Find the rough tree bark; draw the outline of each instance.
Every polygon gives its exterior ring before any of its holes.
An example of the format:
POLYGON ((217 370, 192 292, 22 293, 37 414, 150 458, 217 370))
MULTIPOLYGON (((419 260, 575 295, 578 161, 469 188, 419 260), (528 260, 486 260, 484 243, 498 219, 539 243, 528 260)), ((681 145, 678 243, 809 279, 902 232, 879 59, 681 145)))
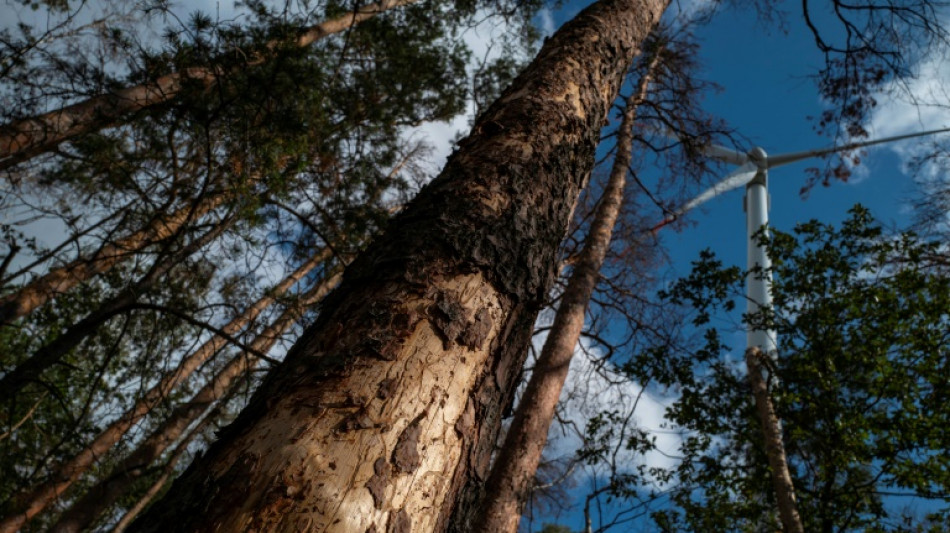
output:
POLYGON ((269 374, 244 411, 213 446, 180 477, 168 493, 133 524, 130 530, 143 531, 436 531, 446 528, 459 493, 484 476, 502 411, 512 395, 536 315, 552 283, 556 253, 580 189, 590 171, 599 134, 626 67, 664 9, 666 0, 603 0, 589 7, 549 39, 535 60, 479 119, 438 176, 387 227, 387 231, 348 267, 342 286, 325 300, 320 317, 289 352, 286 361, 269 374))
MULTIPOLYGON (((0 127, 0 170, 4 170, 35 156, 51 150, 61 143, 82 134, 118 125, 136 112, 174 100, 188 82, 210 86, 223 74, 216 69, 204 67, 193 67, 159 77, 148 83, 129 87, 85 100, 45 114, 20 120, 0 127)), ((417 0, 384 0, 357 9, 344 15, 305 29, 292 44, 298 47, 304 47, 329 35, 339 33, 384 11, 412 3, 417 0)), ((267 57, 259 57, 250 61, 250 65, 262 63, 267 57)), ((272 49, 283 43, 269 43, 268 48, 272 49)))
MULTIPOLYGON (((108 476, 92 487, 65 512, 51 530, 57 533, 74 533, 87 529, 98 516, 110 508, 145 473, 147 468, 157 460, 212 403, 225 396, 233 387, 241 385, 240 379, 261 361, 249 353, 240 353, 214 375, 212 379, 187 402, 181 405, 129 455, 111 470, 108 476)), ((283 312, 275 322, 255 337, 250 346, 254 353, 267 353, 277 341, 299 318, 307 306, 319 302, 339 283, 342 276, 338 273, 329 277, 301 296, 300 300, 283 312)))
POLYGON ((762 374, 762 361, 765 356, 757 347, 751 347, 746 350, 745 356, 749 381, 752 389, 755 404, 763 434, 765 448, 772 476, 773 486, 776 496, 779 514, 785 533, 805 533, 798 510, 794 487, 788 466, 782 435, 781 424, 775 411, 768 389, 767 381, 762 374))
POLYGON ((0 327, 30 313, 51 300, 58 295, 91 278, 107 271, 118 263, 145 247, 168 238, 176 234, 187 224, 198 219, 222 204, 230 196, 224 193, 219 193, 178 210, 170 215, 157 217, 146 227, 127 236, 112 244, 105 244, 89 257, 81 257, 63 266, 51 270, 46 274, 35 279, 13 293, 0 297, 0 327))
POLYGON ((71 326, 53 340, 40 348, 10 371, 0 378, 0 403, 13 401, 16 395, 30 383, 36 381, 44 371, 61 361, 68 353, 110 319, 133 308, 143 295, 147 291, 170 270, 177 266, 188 257, 218 237, 234 222, 235 216, 230 216, 224 220, 216 223, 213 228, 166 257, 159 259, 142 278, 102 303, 82 319, 71 326))
MULTIPOLYGON (((27 521, 51 504, 76 481, 101 457, 109 451, 125 434, 132 427, 170 394, 173 390, 211 357, 229 342, 224 336, 215 335, 198 349, 183 359, 175 370, 165 376, 154 385, 125 412, 95 437, 88 446, 72 458, 55 468, 50 480, 24 491, 17 497, 18 509, 23 509, 23 515, 27 521)), ((281 282, 266 296, 258 300, 241 315, 224 326, 221 330, 228 335, 236 334, 274 302, 276 298, 291 288, 302 278, 330 255, 329 249, 325 248, 281 282)), ((0 523, 1 532, 4 523, 0 523)))
POLYGON ((564 291, 554 321, 494 464, 486 484, 485 496, 471 531, 492 533, 514 533, 518 530, 522 509, 531 492, 535 475, 546 441, 547 435, 584 323, 586 312, 610 243, 613 229, 621 209, 626 178, 632 157, 633 129, 637 107, 645 98, 652 74, 660 57, 659 51, 653 53, 636 90, 627 100, 616 138, 615 157, 607 184, 598 203, 583 249, 578 255, 564 291))

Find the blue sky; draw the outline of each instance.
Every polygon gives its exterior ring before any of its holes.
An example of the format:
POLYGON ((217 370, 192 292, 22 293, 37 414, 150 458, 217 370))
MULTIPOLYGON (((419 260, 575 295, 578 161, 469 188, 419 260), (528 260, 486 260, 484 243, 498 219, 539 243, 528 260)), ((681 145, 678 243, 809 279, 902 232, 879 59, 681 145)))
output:
MULTIPOLYGON (((793 3, 782 27, 770 27, 750 9, 721 7, 710 23, 695 29, 700 45, 700 77, 723 87, 721 92, 708 92, 701 107, 723 120, 750 143, 739 145, 739 150, 760 146, 770 155, 830 146, 834 140, 815 133, 813 117, 825 109, 812 79, 824 61, 799 14, 798 5, 793 3)), ((871 148, 848 182, 834 182, 827 186, 817 185, 804 197, 799 191, 806 182, 806 168, 824 163, 815 159, 787 165, 770 172, 769 185, 772 199, 771 222, 774 227, 789 231, 796 223, 816 218, 829 222, 839 222, 854 203, 864 203, 884 225, 903 227, 913 221, 909 202, 919 193, 913 178, 902 171, 902 158, 892 148, 871 148)), ((744 216, 742 209, 743 189, 737 189, 703 205, 688 216, 692 224, 680 230, 663 230, 661 236, 679 273, 703 248, 712 247, 726 262, 745 265, 744 216)), ((950 126, 950 112, 925 107, 921 112, 900 103, 883 98, 867 126, 873 138, 950 126)), ((569 2, 541 24, 558 26, 590 2, 569 2)), ((940 78, 947 64, 925 65, 921 74, 923 85, 931 78, 940 78)), ((897 145, 906 154, 913 147, 940 137, 931 136, 897 145)))
MULTIPOLYGON (((701 42, 701 62, 705 69, 702 76, 722 86, 723 92, 709 95, 704 106, 707 111, 723 119, 739 133, 771 154, 822 147, 831 144, 831 140, 816 134, 808 117, 818 115, 823 108, 814 83, 808 76, 815 74, 824 61, 797 13, 793 11, 787 19, 787 33, 766 26, 749 10, 722 9, 711 24, 696 31, 701 42)), ((826 188, 818 184, 805 198, 799 192, 806 179, 805 168, 822 164, 815 160, 793 164, 771 171, 769 181, 772 203, 771 218, 773 226, 788 230, 796 223, 815 217, 829 222, 841 220, 850 206, 860 201, 884 222, 903 225, 911 221, 905 202, 915 191, 913 180, 901 172, 899 159, 891 150, 874 148, 849 183, 835 182, 826 188)), ((697 224, 685 231, 664 237, 675 257, 695 257, 698 250, 714 242, 716 251, 725 259, 740 265, 745 263, 744 216, 741 209, 742 191, 737 190, 710 202, 691 217, 697 224), (734 245, 726 242, 725 235, 737 235, 734 245)), ((898 133, 894 131, 872 131, 873 137, 898 133)))

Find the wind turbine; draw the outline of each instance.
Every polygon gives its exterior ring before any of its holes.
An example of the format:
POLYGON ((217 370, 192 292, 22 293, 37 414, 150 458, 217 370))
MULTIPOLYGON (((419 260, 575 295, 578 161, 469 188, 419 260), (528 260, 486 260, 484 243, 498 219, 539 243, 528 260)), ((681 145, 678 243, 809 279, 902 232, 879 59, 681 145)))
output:
MULTIPOLYGON (((770 156, 760 147, 756 147, 745 153, 715 144, 707 144, 701 150, 704 155, 739 166, 734 171, 666 217, 664 221, 653 228, 655 232, 692 209, 719 195, 742 186, 746 188, 744 203, 746 214, 747 268, 750 273, 746 279, 747 309, 750 314, 766 309, 772 310, 771 283, 771 263, 764 246, 760 245, 753 236, 759 229, 768 225, 769 194, 767 189, 768 181, 768 170, 802 160, 838 152, 950 131, 950 128, 932 130, 824 148, 770 156), (750 274, 757 267, 761 268, 761 275, 750 274)), ((756 347, 769 357, 777 356, 777 343, 775 331, 749 328, 747 332, 747 348, 756 347)))

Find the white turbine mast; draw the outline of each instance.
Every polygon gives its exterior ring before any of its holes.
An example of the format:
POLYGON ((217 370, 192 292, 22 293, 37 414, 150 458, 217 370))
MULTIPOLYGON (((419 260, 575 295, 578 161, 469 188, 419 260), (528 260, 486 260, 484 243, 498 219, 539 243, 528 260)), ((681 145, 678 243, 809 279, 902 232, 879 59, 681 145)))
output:
MULTIPOLYGON (((769 197, 767 188, 768 182, 768 171, 773 168, 802 160, 838 152, 950 131, 950 128, 932 130, 812 150, 788 153, 770 156, 760 147, 756 147, 745 153, 720 145, 708 144, 701 148, 701 152, 706 156, 739 166, 714 185, 694 198, 666 217, 664 221, 654 227, 653 232, 675 220, 690 210, 721 194, 742 186, 746 188, 744 203, 746 214, 747 268, 750 272, 746 279, 747 311, 751 314, 767 309, 772 310, 771 281, 771 262, 764 247, 752 236, 761 228, 768 228, 769 197), (757 267, 762 271, 761 275, 750 274, 757 267)), ((777 356, 777 341, 775 331, 750 328, 747 332, 747 348, 757 347, 770 358, 777 356)))

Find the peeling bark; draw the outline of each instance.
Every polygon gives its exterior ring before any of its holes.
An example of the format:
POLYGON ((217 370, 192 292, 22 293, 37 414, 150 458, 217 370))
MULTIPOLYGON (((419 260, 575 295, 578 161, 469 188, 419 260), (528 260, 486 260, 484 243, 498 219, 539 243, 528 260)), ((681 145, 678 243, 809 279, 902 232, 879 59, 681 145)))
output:
MULTIPOLYGON (((193 67, 159 77, 152 81, 88 99, 55 111, 17 121, 0 127, 0 170, 4 170, 35 156, 51 150, 61 143, 79 135, 118 125, 129 119, 130 115, 148 108, 168 103, 178 97, 183 87, 190 83, 197 83, 206 87, 213 85, 223 73, 213 68, 193 67)), ((302 48, 329 35, 339 33, 376 15, 391 9, 412 3, 417 0, 384 0, 357 9, 344 15, 305 29, 292 44, 302 48)), ((247 63, 249 67, 261 63, 267 59, 259 57, 247 63)), ((267 47, 272 50, 282 43, 272 42, 267 47)))
POLYGON ((772 475, 773 486, 776 496, 779 513, 785 533, 805 533, 798 510, 794 487, 788 466, 782 435, 781 423, 774 409, 766 381, 762 374, 762 359, 766 356, 757 347, 751 347, 746 350, 745 356, 749 381, 752 389, 755 404, 763 434, 763 439, 772 475))
POLYGON ((54 299, 60 294, 79 284, 107 271, 136 252, 147 246, 164 240, 176 234, 187 224, 201 217, 222 204, 228 197, 225 193, 220 193, 200 201, 195 205, 183 208, 170 215, 158 217, 145 228, 123 238, 112 244, 104 245, 89 257, 82 257, 64 266, 53 269, 46 274, 35 279, 13 293, 0 297, 0 326, 10 323, 18 318, 29 314, 39 307, 54 299))
MULTIPOLYGON (((131 453, 115 467, 107 477, 91 488, 65 512, 50 530, 59 533, 76 533, 89 527, 96 518, 122 497, 151 464, 157 460, 210 405, 225 396, 233 387, 241 385, 240 379, 258 364, 261 360, 246 353, 239 353, 187 402, 177 407, 165 421, 131 453)), ((297 305, 284 311, 272 325, 262 331, 251 343, 250 347, 254 352, 267 353, 277 341, 300 317, 305 306, 321 301, 330 290, 339 283, 341 276, 337 273, 309 291, 297 305)), ((61 483, 53 486, 57 496, 65 490, 61 483)))
POLYGON ((389 225, 386 232, 349 266, 342 287, 329 296, 318 319, 261 386, 247 408, 203 457, 193 463, 166 496, 131 526, 135 531, 364 531, 408 527, 401 517, 411 517, 412 532, 445 530, 460 495, 484 477, 503 408, 510 399, 536 315, 553 280, 556 255, 575 200, 591 168, 600 130, 630 59, 664 9, 664 0, 604 0, 586 9, 547 41, 537 58, 480 118, 439 175, 389 225), (378 459, 390 460, 408 426, 420 427, 417 442, 420 464, 409 473, 394 469, 384 488, 381 506, 366 485, 376 474, 378 459))
POLYGON ((621 123, 617 131, 615 157, 609 178, 596 209, 585 244, 577 259, 562 296, 560 306, 512 422, 486 484, 485 498, 470 531, 493 533, 516 533, 522 510, 532 490, 534 478, 546 441, 548 432, 584 323, 586 312, 610 243, 613 229, 621 209, 626 178, 632 157, 633 129, 637 107, 645 98, 651 75, 659 59, 659 53, 655 53, 637 91, 628 98, 621 123))

